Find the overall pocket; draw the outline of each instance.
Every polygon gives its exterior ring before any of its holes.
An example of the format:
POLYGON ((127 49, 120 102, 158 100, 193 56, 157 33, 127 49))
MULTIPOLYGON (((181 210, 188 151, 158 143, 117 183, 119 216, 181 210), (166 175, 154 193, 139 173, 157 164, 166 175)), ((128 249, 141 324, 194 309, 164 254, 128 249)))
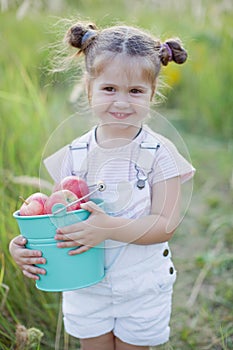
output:
POLYGON ((166 293, 167 292, 171 292, 174 284, 176 280, 177 274, 176 270, 173 263, 171 259, 167 259, 162 266, 159 267, 152 270, 152 274, 153 284, 156 290, 160 292, 166 293))

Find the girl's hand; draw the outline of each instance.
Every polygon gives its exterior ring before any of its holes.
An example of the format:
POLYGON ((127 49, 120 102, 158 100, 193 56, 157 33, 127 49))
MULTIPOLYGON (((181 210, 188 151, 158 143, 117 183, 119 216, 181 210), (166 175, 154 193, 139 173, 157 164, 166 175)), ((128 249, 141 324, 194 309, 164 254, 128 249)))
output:
POLYGON ((44 264, 46 263, 46 259, 42 257, 42 255, 41 251, 33 250, 32 250, 25 248, 26 240, 23 236, 17 236, 16 238, 12 239, 9 246, 9 250, 14 260, 21 269, 26 277, 36 280, 40 279, 39 278, 38 274, 46 274, 46 270, 43 269, 38 267, 34 266, 34 264, 44 264))
POLYGON ((56 245, 60 248, 71 247, 79 247, 76 249, 74 249, 69 252, 69 255, 73 255, 82 253, 99 244, 105 240, 109 238, 108 235, 109 229, 111 226, 110 222, 112 218, 104 212, 101 208, 91 201, 81 204, 81 208, 89 211, 91 214, 87 220, 68 226, 58 229, 54 239, 64 241, 65 242, 60 242, 56 245))

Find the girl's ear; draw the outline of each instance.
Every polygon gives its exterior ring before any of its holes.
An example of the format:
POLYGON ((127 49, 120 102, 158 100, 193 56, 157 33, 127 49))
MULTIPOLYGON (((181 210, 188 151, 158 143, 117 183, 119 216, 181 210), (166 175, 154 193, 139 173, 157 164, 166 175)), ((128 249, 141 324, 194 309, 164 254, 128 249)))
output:
POLYGON ((150 101, 152 101, 156 91, 156 83, 152 85, 152 90, 151 94, 150 101))
POLYGON ((85 73, 83 77, 84 81, 85 91, 88 96, 88 92, 90 85, 90 83, 89 78, 87 73, 85 73))
POLYGON ((91 80, 87 73, 84 75, 84 79, 85 91, 88 97, 89 104, 91 104, 91 95, 92 97, 91 90, 91 80))

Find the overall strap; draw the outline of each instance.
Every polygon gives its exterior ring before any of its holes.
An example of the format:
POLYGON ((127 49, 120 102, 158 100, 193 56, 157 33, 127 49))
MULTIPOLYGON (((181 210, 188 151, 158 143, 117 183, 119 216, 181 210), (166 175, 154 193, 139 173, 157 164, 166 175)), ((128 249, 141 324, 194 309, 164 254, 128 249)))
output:
POLYGON ((88 168, 88 152, 90 137, 90 132, 78 139, 73 141, 69 146, 70 152, 71 152, 72 164, 72 175, 76 175, 85 178, 87 174, 88 168))
POLYGON ((135 163, 135 168, 137 171, 137 187, 142 190, 145 186, 145 182, 147 181, 149 173, 151 173, 153 169, 153 165, 155 160, 155 155, 157 151, 160 147, 160 143, 156 141, 156 140, 153 136, 149 135, 148 134, 147 140, 143 142, 140 143, 139 148, 139 153, 136 164, 135 163))
MULTIPOLYGON (((148 135, 146 141, 141 142, 139 145, 139 152, 137 160, 135 166, 137 173, 137 186, 139 189, 143 189, 148 178, 149 173, 151 173, 153 169, 153 165, 155 160, 155 155, 160 146, 160 144, 152 135, 148 135)), ((69 147, 71 152, 72 162, 72 174, 85 178, 87 174, 88 170, 88 153, 90 136, 89 133, 79 139, 73 141, 69 147)))

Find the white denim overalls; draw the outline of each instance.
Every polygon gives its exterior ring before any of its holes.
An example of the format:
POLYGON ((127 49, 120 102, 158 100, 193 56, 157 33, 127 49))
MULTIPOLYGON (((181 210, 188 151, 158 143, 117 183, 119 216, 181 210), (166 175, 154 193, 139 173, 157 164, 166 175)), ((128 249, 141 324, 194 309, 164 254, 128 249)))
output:
MULTIPOLYGON (((64 321, 67 332, 78 338, 85 338, 97 336, 111 331, 123 341, 138 345, 156 345, 167 341, 169 336, 169 324, 171 309, 172 286, 176 278, 176 272, 171 259, 170 250, 167 243, 163 243, 144 246, 107 240, 105 244, 105 260, 106 274, 104 279, 99 283, 90 287, 75 291, 63 292, 63 303, 64 321), (143 322, 146 326, 143 332, 143 322)), ((139 144, 135 143, 138 151, 135 152, 135 158, 131 165, 134 169, 134 178, 128 178, 126 174, 116 176, 120 178, 118 183, 109 182, 100 171, 102 177, 95 180, 103 180, 106 184, 106 191, 96 193, 97 197, 103 198, 105 202, 105 210, 109 215, 136 218, 142 215, 149 215, 151 206, 151 190, 148 179, 151 172, 156 153, 161 145, 151 136, 139 144)), ((89 175, 88 153, 96 151, 89 148, 89 141, 85 137, 73 142, 70 147, 72 158, 72 174, 85 178, 88 184, 93 184, 94 178, 89 175)), ((118 157, 112 165, 116 167, 112 169, 113 173, 117 171, 117 165, 121 161, 118 157)), ((99 155, 93 154, 93 160, 99 155)), ((110 156, 114 158, 114 153, 110 156)))

